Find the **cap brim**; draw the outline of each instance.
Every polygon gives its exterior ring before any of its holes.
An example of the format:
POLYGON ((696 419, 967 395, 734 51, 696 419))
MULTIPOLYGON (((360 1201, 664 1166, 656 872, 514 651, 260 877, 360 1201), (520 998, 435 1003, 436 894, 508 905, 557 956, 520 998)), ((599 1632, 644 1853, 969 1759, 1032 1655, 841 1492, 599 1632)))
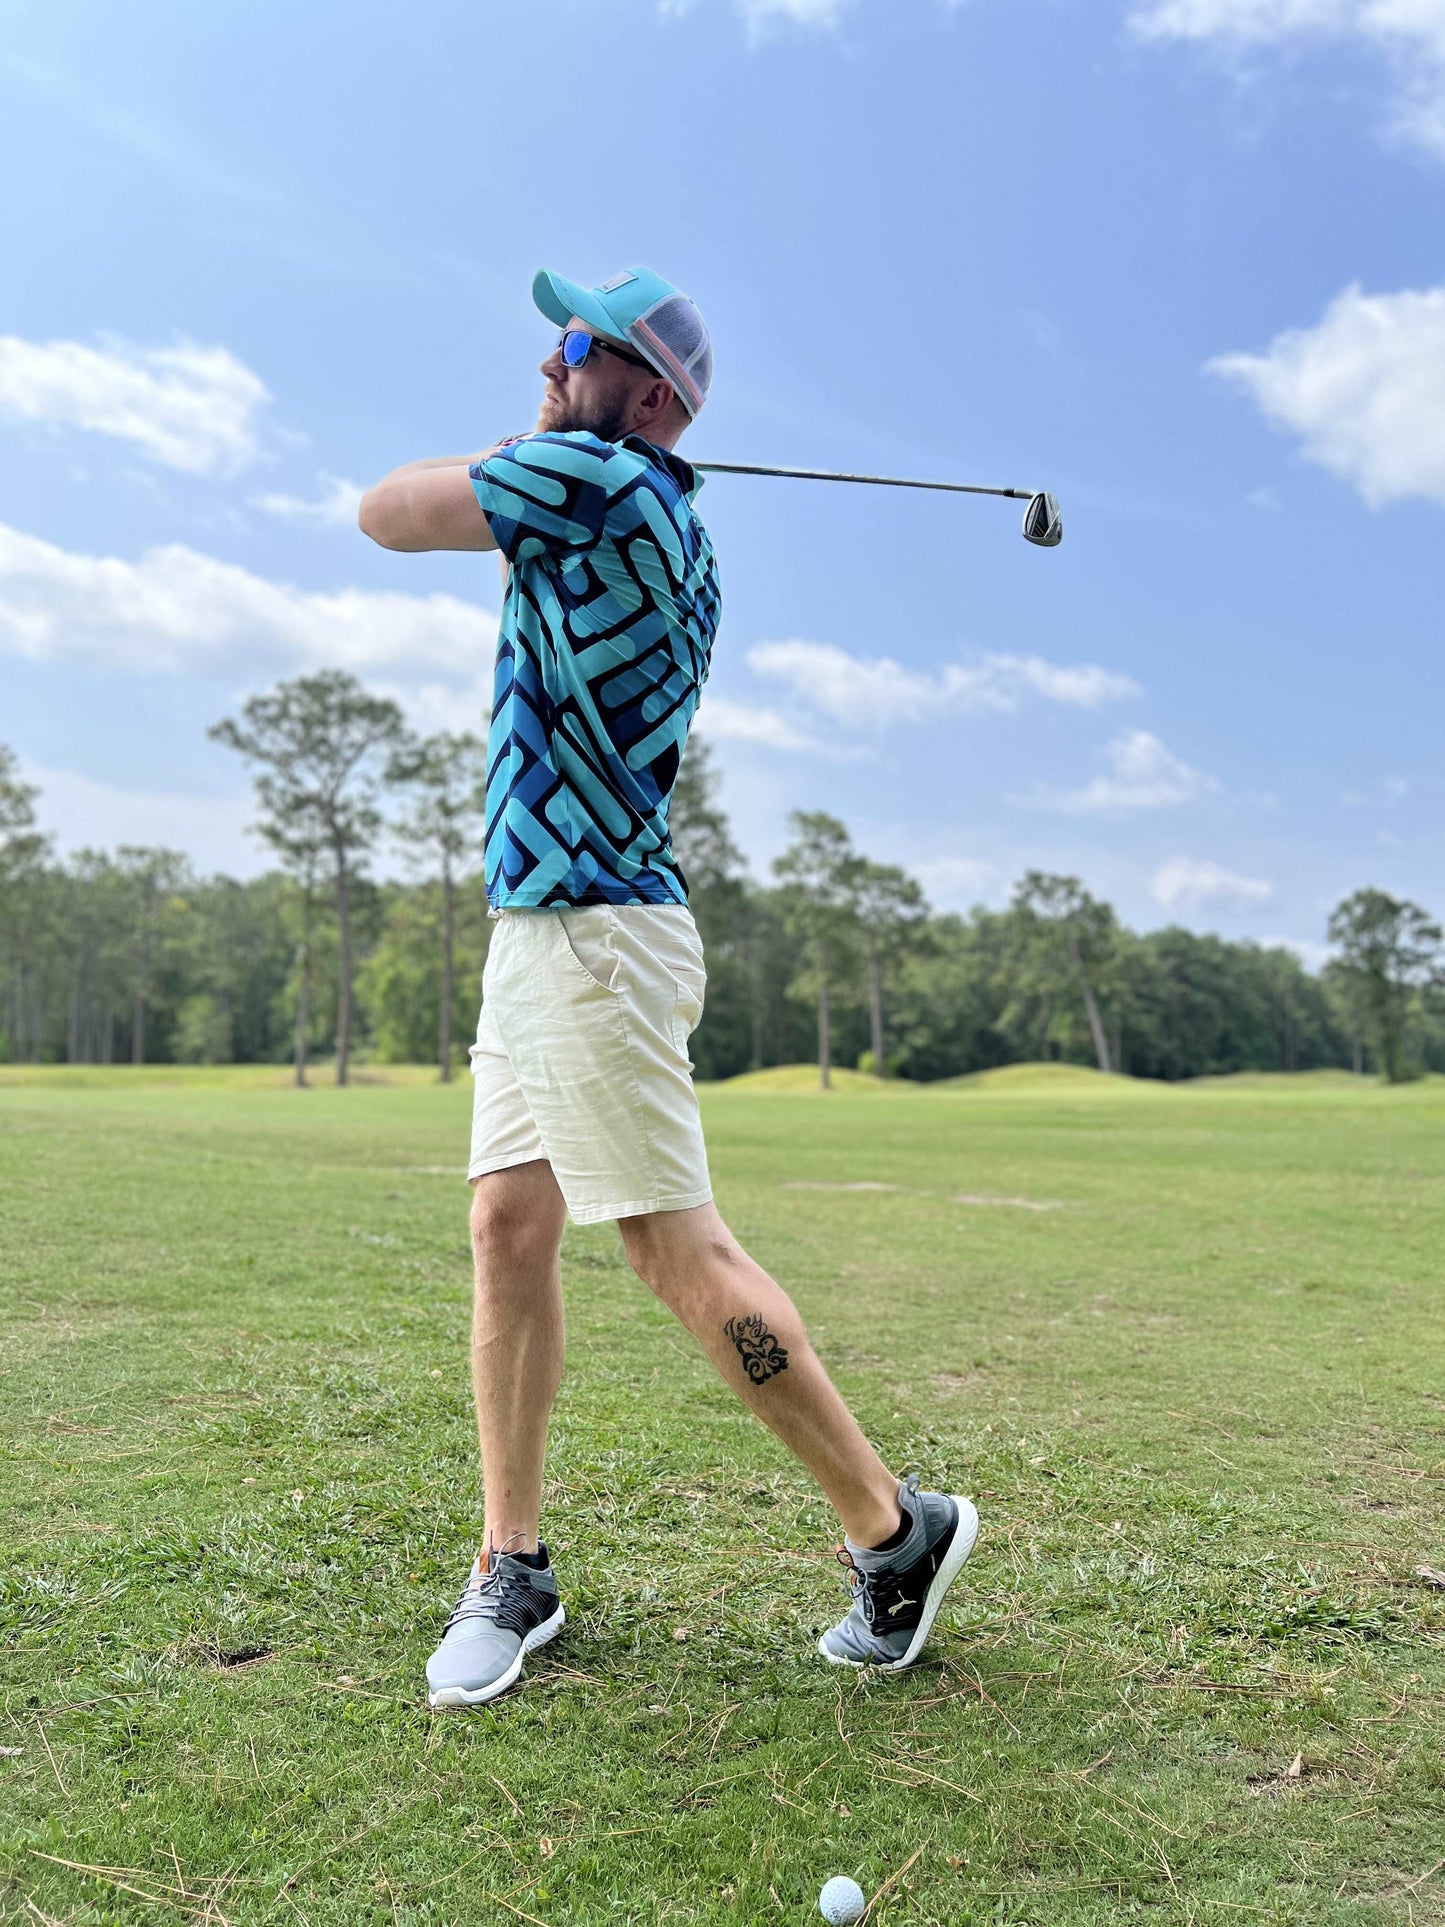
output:
POLYGON ((543 314, 560 328, 565 328, 574 316, 596 332, 616 341, 626 341, 626 336, 618 330, 617 324, 594 294, 565 278, 547 271, 539 271, 534 278, 532 289, 534 303, 543 314))

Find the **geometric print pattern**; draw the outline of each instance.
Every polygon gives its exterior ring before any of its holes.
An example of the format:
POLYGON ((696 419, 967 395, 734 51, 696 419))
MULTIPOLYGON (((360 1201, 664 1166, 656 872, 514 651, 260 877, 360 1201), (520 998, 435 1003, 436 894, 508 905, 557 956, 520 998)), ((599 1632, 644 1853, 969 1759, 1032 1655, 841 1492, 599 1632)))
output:
POLYGON ((491 907, 687 902, 687 885, 671 849, 667 811, 688 729, 709 669, 721 603, 712 545, 691 504, 701 482, 690 464, 636 436, 614 444, 587 432, 529 434, 471 467, 472 485, 498 546, 511 564, 501 620, 488 744, 485 873, 491 907))

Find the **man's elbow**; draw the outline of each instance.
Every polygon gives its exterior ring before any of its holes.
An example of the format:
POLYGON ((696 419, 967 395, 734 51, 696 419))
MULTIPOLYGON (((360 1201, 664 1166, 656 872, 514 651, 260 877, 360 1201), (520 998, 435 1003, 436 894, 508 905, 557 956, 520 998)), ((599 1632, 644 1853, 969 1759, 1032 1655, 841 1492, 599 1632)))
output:
POLYGON ((384 548, 405 551, 415 546, 408 538, 404 519, 394 495, 384 484, 379 484, 366 492, 362 497, 358 512, 358 526, 362 533, 384 548))

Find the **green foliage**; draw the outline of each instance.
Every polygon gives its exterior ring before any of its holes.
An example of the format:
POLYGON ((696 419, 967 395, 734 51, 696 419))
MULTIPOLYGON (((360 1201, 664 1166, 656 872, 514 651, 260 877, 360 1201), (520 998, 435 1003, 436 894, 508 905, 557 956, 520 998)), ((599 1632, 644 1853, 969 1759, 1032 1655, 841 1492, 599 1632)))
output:
POLYGON ((1119 950, 1118 929, 1112 908, 1093 899, 1077 878, 1030 870, 1016 886, 1013 897, 1013 938, 1010 973, 1015 993, 1002 1021, 1019 1018, 1036 1029, 1041 1047, 1057 1041, 1067 1054, 1078 1047, 1079 1019, 1087 1019, 1089 1044, 1103 1073, 1113 1069, 1099 1007, 1099 996, 1108 997, 1119 950))
POLYGON ((690 1046, 697 1076, 708 1080, 729 1075, 762 1061, 764 1024, 763 975, 771 939, 757 893, 746 876, 744 857, 734 842, 720 798, 721 780, 707 738, 695 734, 688 742, 670 800, 669 823, 674 852, 687 883, 690 906, 706 953, 708 976, 706 1017, 690 1046))
POLYGON ((818 1059, 823 1087, 828 1087, 834 1043, 831 1021, 835 1004, 857 1000, 863 952, 856 897, 858 859, 843 823, 824 812, 794 812, 790 818, 794 840, 772 866, 783 890, 784 928, 798 944, 801 966, 788 986, 788 995, 816 1004, 818 1032, 818 1059))
MULTIPOLYGON (((457 1011, 457 882, 477 865, 485 832, 486 745, 471 734, 439 733, 420 742, 406 742, 393 752, 386 771, 387 782, 402 792, 407 806, 391 830, 416 863, 435 870, 440 898, 437 938, 430 948, 438 963, 437 982, 423 1007, 438 1011, 438 1022, 432 1048, 443 1082, 452 1077, 457 1011)), ((399 1034, 394 1021, 388 1025, 388 1041, 394 1046, 399 1034)), ((462 1021, 470 1028, 470 1011, 462 1021)))
MULTIPOLYGON (((357 989, 377 1061, 385 1063, 420 1063, 437 1058, 437 1013, 442 994, 443 962, 441 884, 429 883, 417 887, 385 886, 381 893, 381 925, 377 940, 358 972, 357 989)), ((484 892, 474 880, 457 893, 451 1034, 469 1044, 474 1033, 489 929, 484 892)), ((464 1046, 457 1046, 457 1062, 464 1061, 464 1046)))
MULTIPOLYGON (((393 700, 372 695, 347 671, 327 670, 279 684, 270 692, 247 699, 240 720, 225 718, 208 731, 212 738, 241 753, 255 768, 261 834, 302 883, 307 902, 322 853, 329 863, 337 918, 336 1076, 339 1084, 347 1081, 352 1019, 353 959, 351 920, 353 893, 373 850, 383 822, 378 796, 406 742, 401 712, 393 700)), ((303 954, 298 1030, 304 1032, 310 983, 309 964, 303 954)), ((298 1039, 298 1078, 303 1063, 298 1039)))
POLYGON ((1329 936, 1342 950, 1340 965, 1346 996, 1352 999, 1362 1016, 1384 1079, 1393 1084, 1420 1075, 1421 1064, 1408 1048, 1412 1019, 1428 1008, 1428 1000, 1445 988, 1445 933, 1420 906, 1376 889, 1363 889, 1341 902, 1330 917, 1329 936))
MULTIPOLYGON (((931 1082, 1025 1060, 1089 1064, 1167 1081, 1256 1070, 1445 1070, 1445 1015, 1438 927, 1418 907, 1366 890, 1342 904, 1330 928, 1346 952, 1314 976, 1292 952, 1171 927, 1136 936, 1074 878, 1029 872, 1006 910, 931 915, 914 879, 857 852, 843 823, 820 813, 799 815, 772 888, 751 880, 730 831, 716 766, 704 737, 689 745, 672 799, 671 826, 709 964, 708 1002, 690 1051, 702 1081, 811 1060, 884 1062, 890 1076, 931 1082)), ((0 1061, 116 1062, 141 1052, 147 1062, 174 1061, 215 1045, 216 1061, 275 1062, 328 1047, 342 1026, 343 950, 350 944, 358 1002, 349 1025, 359 1050, 383 1061, 461 1062, 475 1025, 488 927, 479 883, 481 743, 464 734, 371 748, 368 852, 381 838, 386 794, 401 806, 390 825, 423 871, 419 881, 378 886, 348 867, 345 928, 325 848, 289 831, 278 843, 285 870, 250 882, 197 877, 174 851, 85 851, 59 865, 34 827, 34 796, 0 752, 0 924, 0 1061), (451 921, 452 993, 443 994, 451 921)))
POLYGON ((173 1046, 176 1061, 188 1064, 222 1064, 230 1062, 232 1057, 232 1025, 230 1015, 213 994, 195 993, 183 999, 176 1012, 173 1046))

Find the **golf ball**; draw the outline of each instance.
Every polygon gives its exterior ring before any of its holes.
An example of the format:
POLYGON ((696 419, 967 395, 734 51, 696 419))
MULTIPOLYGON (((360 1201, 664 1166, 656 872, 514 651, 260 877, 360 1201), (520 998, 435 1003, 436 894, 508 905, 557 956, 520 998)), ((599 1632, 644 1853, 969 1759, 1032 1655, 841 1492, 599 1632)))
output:
POLYGON ((824 1918, 835 1927, 850 1927, 862 1917, 866 1907, 865 1897, 857 1882, 846 1876, 836 1876, 829 1879, 822 1888, 819 1899, 819 1909, 824 1918))

